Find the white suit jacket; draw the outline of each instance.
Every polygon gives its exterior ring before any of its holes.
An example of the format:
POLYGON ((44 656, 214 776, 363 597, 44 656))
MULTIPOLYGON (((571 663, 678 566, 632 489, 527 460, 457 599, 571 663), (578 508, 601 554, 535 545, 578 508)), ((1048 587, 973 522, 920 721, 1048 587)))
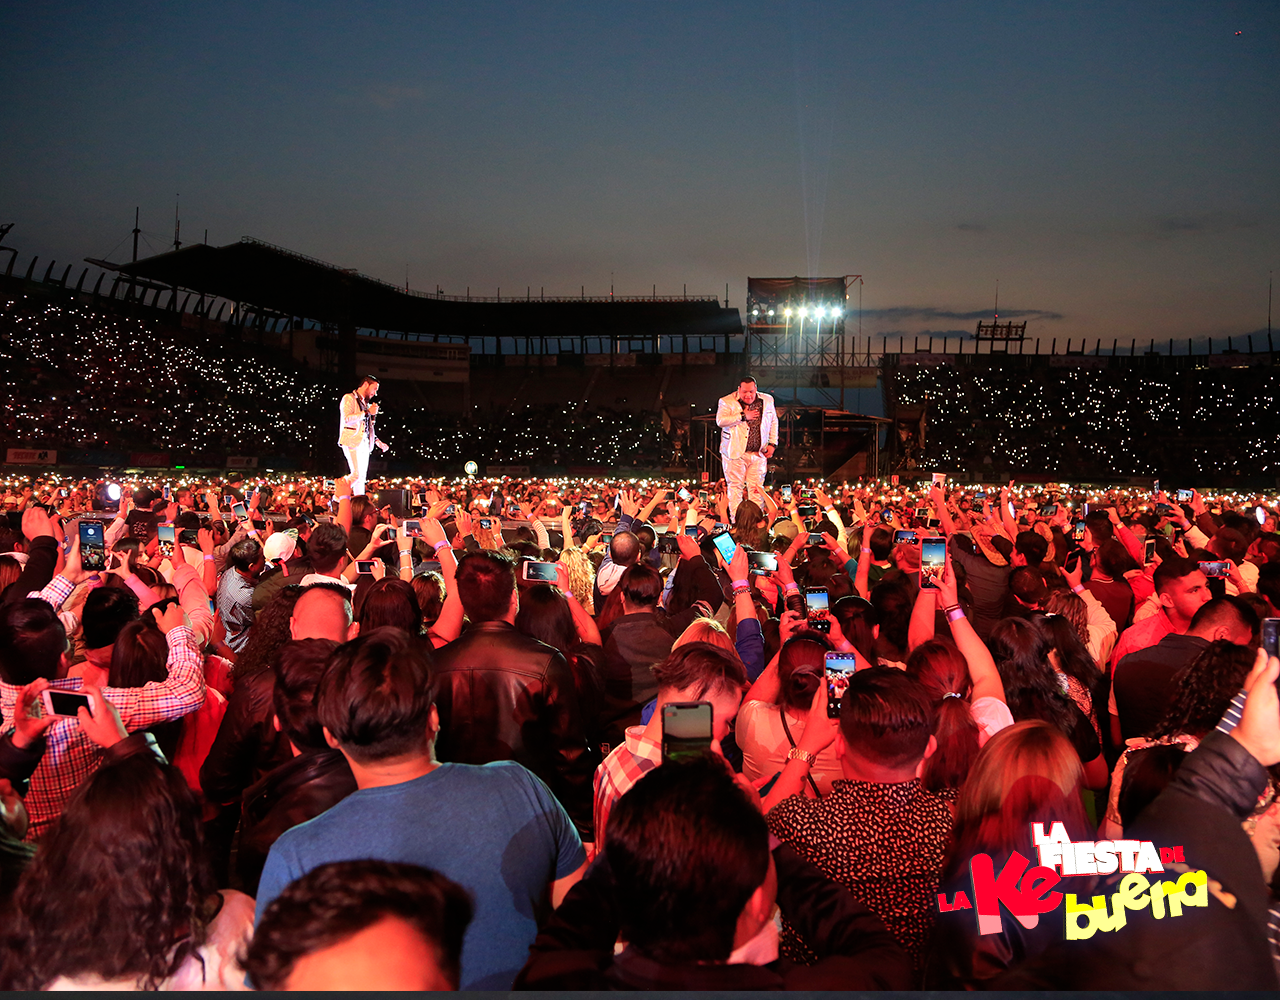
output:
MULTIPOLYGON (((743 404, 738 400, 736 391, 719 399, 716 419, 717 425, 722 429, 720 450, 723 459, 739 459, 745 454, 749 433, 749 423, 743 419, 743 404)), ((761 446, 776 445, 778 441, 778 421, 774 400, 770 394, 759 392, 758 396, 763 402, 761 426, 761 446)))
POLYGON ((343 396, 340 405, 340 435, 337 443, 343 447, 357 447, 365 440, 365 427, 364 414, 355 393, 351 392, 343 396))

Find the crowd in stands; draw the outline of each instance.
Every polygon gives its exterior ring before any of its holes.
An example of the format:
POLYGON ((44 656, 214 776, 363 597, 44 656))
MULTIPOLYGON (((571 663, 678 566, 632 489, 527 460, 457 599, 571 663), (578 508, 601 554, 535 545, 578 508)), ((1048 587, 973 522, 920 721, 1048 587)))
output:
MULTIPOLYGON (((1222 482, 1242 471, 1270 475, 1280 474, 1280 428, 1274 416, 1275 388, 1270 366, 1248 366, 1251 356, 1241 355, 1241 367, 1209 366, 1210 356, 1200 354, 1201 367, 1189 367, 1190 358, 1151 357, 1144 366, 1054 367, 1050 361, 1072 362, 1073 358, 980 358, 970 365, 902 366, 887 376, 899 406, 927 404, 929 416, 921 468, 1020 470, 1075 482, 1132 476, 1194 477, 1199 481, 1222 482)), ((1216 355, 1212 361, 1229 360, 1230 356, 1216 355)))
POLYGON ((572 405, 523 405, 510 411, 475 412, 466 416, 447 416, 420 409, 402 415, 397 435, 413 456, 441 468, 460 468, 466 461, 475 460, 498 465, 522 465, 548 467, 591 466, 614 468, 657 468, 665 465, 672 449, 663 431, 658 413, 628 411, 594 406, 577 413, 572 405))
MULTIPOLYGON (((7 447, 165 453, 189 467, 223 466, 228 455, 281 456, 318 465, 337 454, 330 437, 333 402, 341 392, 314 371, 248 352, 242 345, 210 344, 193 335, 140 319, 73 305, 65 306, 0 299, 0 388, 7 400, 0 408, 0 443, 7 447)), ((409 402, 389 407, 378 432, 395 446, 394 459, 441 469, 460 469, 466 461, 534 466, 652 468, 664 465, 670 454, 658 414, 603 407, 528 405, 453 415, 409 402)))
POLYGON ((119 451, 176 451, 188 459, 187 464, 223 464, 228 454, 306 454, 319 424, 329 415, 332 391, 304 373, 239 352, 232 353, 140 320, 75 306, 41 305, 23 299, 0 302, 0 375, 7 404, 0 410, 0 437, 14 447, 119 451))
POLYGON ((0 987, 84 989, 1277 989, 1272 908, 1280 862, 1280 661, 1273 655, 1280 601, 1280 545, 1275 498, 1071 487, 1013 485, 987 494, 948 484, 786 484, 728 510, 722 483, 425 480, 353 497, 349 481, 127 483, 118 504, 101 483, 49 478, 7 486, 0 555, 0 987), (1074 902, 1134 893, 1133 873, 1063 869, 1054 910, 1015 919, 1008 901, 1040 879, 1032 823, 1079 840, 1169 847, 1164 879, 1208 873, 1198 897, 1166 886, 1178 915, 1137 911, 1084 940, 1067 940, 1074 902), (990 857, 1005 909, 977 911, 975 856, 990 857))

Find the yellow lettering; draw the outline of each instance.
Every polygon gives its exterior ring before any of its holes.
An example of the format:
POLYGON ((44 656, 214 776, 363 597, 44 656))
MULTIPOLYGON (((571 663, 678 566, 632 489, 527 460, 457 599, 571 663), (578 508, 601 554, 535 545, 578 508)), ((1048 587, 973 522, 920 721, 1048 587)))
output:
POLYGON ((1117 907, 1116 897, 1113 897, 1113 904, 1119 911, 1119 917, 1108 913, 1105 896, 1092 896, 1092 905, 1077 903, 1075 894, 1067 894, 1065 898, 1066 940, 1084 940, 1090 938, 1096 931, 1109 932, 1125 925, 1124 907, 1117 907), (1080 918, 1083 915, 1088 923, 1081 927, 1080 918))
POLYGON ((1150 886, 1149 880, 1141 874, 1135 873, 1124 876, 1120 883, 1118 892, 1115 897, 1125 909, 1140 910, 1148 906, 1149 900, 1146 894, 1150 886))
POLYGON ((1065 901, 1066 940, 1085 940, 1091 938, 1097 929, 1093 907, 1088 904, 1078 904, 1076 894, 1066 894, 1065 901), (1080 920, 1081 915, 1086 920, 1085 926, 1081 926, 1080 920))
POLYGON ((1159 920, 1165 918, 1164 883, 1157 881, 1150 885, 1150 896, 1152 911, 1155 919, 1159 920))
POLYGON ((1202 870, 1184 873, 1178 880, 1177 884, 1179 888, 1183 905, 1201 907, 1207 907, 1208 891, 1208 873, 1202 870))

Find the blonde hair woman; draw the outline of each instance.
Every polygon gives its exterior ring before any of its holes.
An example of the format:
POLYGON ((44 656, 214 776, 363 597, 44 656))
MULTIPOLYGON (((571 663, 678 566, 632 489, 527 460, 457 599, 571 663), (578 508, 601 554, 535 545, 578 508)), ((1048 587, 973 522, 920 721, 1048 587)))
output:
POLYGON ((593 593, 595 578, 595 570, 589 558, 582 549, 575 546, 563 548, 558 561, 566 565, 569 581, 569 588, 582 607, 590 614, 594 614, 593 593))

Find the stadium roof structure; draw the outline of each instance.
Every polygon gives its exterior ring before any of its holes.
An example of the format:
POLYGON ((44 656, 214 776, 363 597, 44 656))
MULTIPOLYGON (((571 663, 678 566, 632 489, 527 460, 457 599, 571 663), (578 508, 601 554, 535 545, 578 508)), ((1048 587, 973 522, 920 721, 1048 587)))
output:
POLYGON ((286 315, 338 326, 466 338, 507 336, 554 337, 653 338, 659 336, 734 336, 743 332, 738 310, 723 307, 716 298, 539 298, 465 299, 409 291, 352 270, 342 268, 249 237, 222 247, 199 244, 113 267, 122 274, 166 286, 175 286, 286 315))

